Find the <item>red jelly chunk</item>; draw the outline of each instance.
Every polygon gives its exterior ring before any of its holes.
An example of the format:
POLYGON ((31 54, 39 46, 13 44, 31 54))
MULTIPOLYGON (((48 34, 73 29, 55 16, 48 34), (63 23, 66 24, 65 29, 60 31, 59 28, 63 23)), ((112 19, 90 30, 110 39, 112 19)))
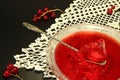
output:
POLYGON ((106 54, 105 45, 105 41, 103 39, 99 39, 97 42, 95 42, 88 44, 84 45, 80 50, 80 54, 81 52, 84 56, 84 58, 95 62, 102 62, 106 60, 107 52, 106 54))
POLYGON ((78 53, 72 50, 61 44, 58 44, 55 50, 55 60, 58 67, 64 75, 66 75, 69 80, 118 80, 120 77, 120 43, 110 36, 99 32, 91 31, 82 31, 80 32, 76 32, 71 34, 64 38, 63 37, 63 41, 76 48, 81 51, 78 52, 78 53), (85 59, 96 62, 102 62, 105 60, 107 61, 105 65, 100 65, 89 62, 88 63, 85 59))

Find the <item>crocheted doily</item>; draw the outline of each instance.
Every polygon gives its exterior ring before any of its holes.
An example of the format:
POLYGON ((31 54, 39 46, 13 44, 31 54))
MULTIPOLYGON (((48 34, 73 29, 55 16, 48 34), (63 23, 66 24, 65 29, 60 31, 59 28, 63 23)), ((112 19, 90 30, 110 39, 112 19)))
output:
MULTIPOLYGON (((111 7, 111 5, 115 5, 117 7, 115 8, 120 7, 120 0, 74 0, 65 11, 65 13, 60 16, 61 17, 55 19, 55 23, 50 26, 50 28, 46 29, 47 34, 53 36, 60 30, 64 28, 73 24, 86 23, 97 24, 104 25, 108 25, 106 26, 111 27, 118 30, 119 31, 120 29, 119 24, 120 14, 119 12, 115 13, 111 14, 113 15, 108 15, 106 14, 107 8, 111 7)), ((49 37, 48 37, 43 34, 42 33, 40 38, 39 36, 35 41, 36 42, 31 43, 28 47, 29 48, 22 48, 22 52, 24 52, 24 54, 16 54, 14 57, 16 61, 15 66, 19 67, 20 68, 33 69, 37 71, 43 71, 45 79, 46 77, 50 77, 55 78, 54 74, 53 74, 48 65, 46 57, 46 52, 49 41, 49 37)))

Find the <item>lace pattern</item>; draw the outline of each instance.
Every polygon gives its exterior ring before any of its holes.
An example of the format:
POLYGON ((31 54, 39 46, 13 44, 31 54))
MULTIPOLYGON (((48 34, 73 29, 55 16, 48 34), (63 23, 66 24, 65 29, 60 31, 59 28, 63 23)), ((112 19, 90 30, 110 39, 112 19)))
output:
MULTIPOLYGON (((73 0, 73 4, 72 2, 67 9, 66 9, 64 14, 60 14, 62 15, 60 17, 55 19, 55 23, 50 26, 50 28, 46 29, 47 34, 53 36, 60 30, 64 28, 73 24, 86 23, 98 24, 103 25, 108 25, 106 26, 111 27, 118 30, 118 31, 120 30, 120 26, 118 25, 120 17, 120 12, 112 14, 113 15, 107 15, 106 12, 108 7, 110 7, 110 5, 117 5, 115 6, 120 7, 120 0, 73 0)), ((57 78, 55 76, 50 69, 47 63, 46 54, 47 47, 49 42, 49 37, 48 37, 43 34, 42 33, 40 38, 39 36, 33 43, 29 44, 28 48, 22 48, 22 52, 25 52, 21 54, 18 54, 14 55, 14 57, 16 61, 15 65, 20 68, 33 69, 37 71, 43 71, 45 79, 47 77, 57 78)))

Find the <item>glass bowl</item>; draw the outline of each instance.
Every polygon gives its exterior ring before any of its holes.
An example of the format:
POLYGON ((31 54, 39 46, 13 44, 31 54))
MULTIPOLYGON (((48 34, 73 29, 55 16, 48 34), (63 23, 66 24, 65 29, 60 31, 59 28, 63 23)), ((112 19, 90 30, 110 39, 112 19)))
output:
MULTIPOLYGON (((69 26, 59 31, 54 37, 60 40, 62 40, 68 36, 76 32, 89 31, 98 32, 102 33, 106 35, 108 35, 113 38, 120 43, 120 32, 114 29, 107 26, 104 26, 96 24, 76 24, 69 26)), ((61 72, 61 70, 57 64, 55 55, 56 55, 55 53, 56 47, 59 43, 59 42, 53 39, 51 39, 48 46, 47 55, 48 63, 51 69, 56 76, 61 80, 73 80, 71 79, 70 78, 70 77, 64 74, 62 70, 61 72)), ((65 64, 64 63, 63 61, 63 64, 64 65, 67 65, 65 64)), ((66 52, 65 50, 64 52, 66 52)), ((86 78, 85 80, 87 80, 86 78)))

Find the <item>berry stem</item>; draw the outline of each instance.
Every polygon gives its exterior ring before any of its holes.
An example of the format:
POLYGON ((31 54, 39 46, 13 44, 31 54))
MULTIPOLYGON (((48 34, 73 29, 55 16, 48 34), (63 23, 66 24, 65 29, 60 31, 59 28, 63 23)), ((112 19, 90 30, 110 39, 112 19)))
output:
POLYGON ((47 13, 52 12, 58 11, 62 13, 64 13, 63 10, 59 9, 51 9, 53 10, 49 10, 43 13, 40 17, 40 18, 47 14, 47 13))
POLYGON ((10 75, 19 79, 19 80, 23 80, 23 78, 16 74, 17 75, 11 74, 10 75))

